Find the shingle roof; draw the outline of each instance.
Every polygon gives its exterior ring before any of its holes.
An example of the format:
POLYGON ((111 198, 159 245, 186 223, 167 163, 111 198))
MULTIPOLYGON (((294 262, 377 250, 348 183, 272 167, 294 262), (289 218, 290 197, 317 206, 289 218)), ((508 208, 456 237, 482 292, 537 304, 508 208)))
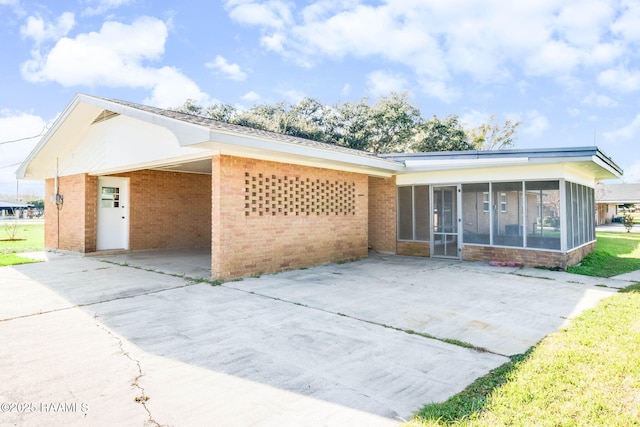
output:
MULTIPOLYGON (((115 103, 172 119, 197 125, 206 127, 214 131, 231 132, 239 134, 277 141, 297 144, 315 148, 330 150, 346 154, 354 155, 381 160, 381 158, 375 154, 334 144, 320 142, 312 140, 288 135, 219 121, 209 118, 176 111, 163 109, 115 99, 94 97, 105 101, 115 103)), ((387 161, 396 161, 393 159, 387 159, 387 161)))
POLYGON ((596 191, 596 202, 623 203, 640 203, 640 183, 635 184, 600 184, 596 191))

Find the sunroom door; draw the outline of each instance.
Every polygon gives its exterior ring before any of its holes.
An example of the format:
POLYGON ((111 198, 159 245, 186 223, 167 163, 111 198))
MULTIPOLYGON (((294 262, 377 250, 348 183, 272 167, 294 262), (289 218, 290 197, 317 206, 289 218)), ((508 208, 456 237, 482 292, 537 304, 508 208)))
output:
POLYGON ((432 217, 433 231, 431 235, 431 256, 435 257, 460 258, 459 237, 459 223, 460 219, 459 202, 459 186, 433 186, 432 200, 433 204, 432 217))

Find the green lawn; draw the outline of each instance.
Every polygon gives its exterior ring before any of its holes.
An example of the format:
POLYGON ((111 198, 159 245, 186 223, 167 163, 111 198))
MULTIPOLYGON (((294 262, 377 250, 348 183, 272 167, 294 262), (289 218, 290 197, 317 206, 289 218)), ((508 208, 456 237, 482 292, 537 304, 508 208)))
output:
POLYGON ((597 233, 596 251, 588 255, 584 258, 579 266, 568 267, 567 271, 572 273, 592 276, 605 277, 609 277, 637 270, 640 270, 640 234, 626 233, 597 233))
MULTIPOLYGON (((464 427, 503 426, 640 426, 640 282, 602 301, 595 308, 585 312, 564 329, 549 335, 525 354, 512 356, 511 361, 477 380, 463 391, 444 402, 426 405, 408 425, 426 427, 455 425, 464 427)), ((581 266, 571 267, 568 271, 592 276, 607 277, 640 269, 640 235, 627 233, 597 233, 597 250, 584 259, 581 266)))
POLYGON ((19 225, 13 231, 13 223, 7 221, 0 223, 0 266, 28 263, 34 261, 16 256, 15 253, 26 252, 42 251, 44 247, 44 227, 42 224, 32 225, 19 225), (11 241, 7 240, 13 234, 15 230, 15 238, 20 239, 11 241))
POLYGON ((441 404, 428 405, 407 425, 425 427, 454 425, 463 426, 640 426, 640 283, 601 302, 595 308, 585 312, 564 329, 549 335, 525 355, 514 357, 512 362, 499 368, 477 381, 460 394, 441 404))

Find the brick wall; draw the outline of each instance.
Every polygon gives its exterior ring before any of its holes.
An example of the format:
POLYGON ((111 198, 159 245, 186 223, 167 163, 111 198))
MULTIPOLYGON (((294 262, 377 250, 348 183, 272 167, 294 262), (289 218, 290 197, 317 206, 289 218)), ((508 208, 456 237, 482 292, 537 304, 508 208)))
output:
POLYGON ((582 246, 576 249, 569 251, 566 256, 566 266, 576 265, 579 264, 586 255, 596 250, 596 242, 592 242, 582 246))
POLYGON ((195 247, 208 247, 211 242, 211 179, 209 175, 148 170, 141 170, 128 173, 113 175, 130 178, 130 221, 129 246, 131 250, 195 247))
POLYGON ((95 251, 97 188, 97 178, 84 174, 60 177, 58 181, 58 191, 63 197, 63 204, 59 210, 50 198, 55 194, 55 179, 46 179, 45 184, 45 249, 52 250, 57 249, 84 253, 95 251))
POLYGON ((489 261, 517 262, 529 266, 559 267, 566 268, 566 255, 560 252, 556 252, 537 250, 530 250, 519 248, 491 247, 487 246, 463 245, 462 255, 462 259, 466 261, 476 261, 491 262, 489 261))
POLYGON ((396 229, 397 225, 396 212, 396 191, 395 177, 391 178, 384 178, 368 177, 369 199, 368 204, 369 214, 368 237, 368 246, 373 250, 384 253, 396 253, 396 229))
POLYGON ((430 257, 430 246, 429 242, 407 241, 397 241, 397 255, 430 257))
MULTIPOLYGON (((211 180, 209 175, 191 174, 148 170, 112 175, 130 178, 130 221, 129 246, 131 250, 192 247, 208 247, 211 242, 211 180)), ((83 174, 59 178, 59 192, 64 196, 64 203, 59 211, 51 201, 51 197, 54 193, 54 179, 48 179, 45 183, 45 249, 58 249, 84 253, 96 251, 97 209, 97 177, 83 174), (58 217, 60 223, 58 235, 58 217)))
POLYGON ((212 274, 214 278, 225 279, 278 271, 343 260, 358 259, 367 256, 368 181, 367 175, 228 156, 215 156, 212 160, 212 218, 212 274))

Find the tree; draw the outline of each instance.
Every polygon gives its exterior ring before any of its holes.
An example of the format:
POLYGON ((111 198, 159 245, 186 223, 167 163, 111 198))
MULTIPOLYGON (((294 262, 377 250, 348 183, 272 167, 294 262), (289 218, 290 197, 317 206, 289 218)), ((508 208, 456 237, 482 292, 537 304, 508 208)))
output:
POLYGON ((628 213, 625 213, 623 217, 623 223, 628 233, 630 233, 632 228, 633 228, 634 223, 634 219, 632 215, 628 213))
POLYGON ((466 132, 461 125, 458 117, 454 115, 441 119, 436 116, 428 120, 423 119, 419 108, 410 102, 407 92, 401 94, 392 93, 371 104, 366 97, 357 102, 343 102, 328 106, 312 98, 305 98, 293 105, 282 102, 273 105, 261 104, 242 111, 229 104, 215 104, 205 108, 190 99, 175 110, 191 114, 200 115, 224 122, 255 128, 376 153, 443 151, 463 151, 480 147, 484 149, 503 148, 513 143, 519 122, 506 121, 504 126, 499 126, 492 115, 490 122, 466 132))
POLYGON ((489 150, 510 148, 515 145, 517 128, 521 125, 521 121, 512 121, 508 118, 501 127, 494 115, 491 115, 489 121, 474 128, 467 130, 468 137, 471 144, 476 150, 489 150))
POLYGON ((203 107, 197 103, 194 99, 187 99, 183 105, 172 110, 179 112, 199 116, 203 116, 203 107))
POLYGON ((231 122, 234 117, 238 115, 236 107, 230 104, 213 104, 206 109, 206 117, 216 120, 224 122, 231 122))
POLYGON ((432 119, 422 122, 419 127, 412 147, 412 151, 418 152, 463 151, 474 149, 469 141, 467 134, 460 123, 459 118, 454 115, 450 115, 443 120, 434 115, 432 119))
POLYGON ((370 116, 369 121, 371 129, 371 138, 368 145, 367 151, 375 153, 390 153, 407 151, 411 141, 422 120, 419 109, 409 102, 407 93, 399 94, 392 93, 389 97, 383 97, 375 103, 370 111, 370 116))

